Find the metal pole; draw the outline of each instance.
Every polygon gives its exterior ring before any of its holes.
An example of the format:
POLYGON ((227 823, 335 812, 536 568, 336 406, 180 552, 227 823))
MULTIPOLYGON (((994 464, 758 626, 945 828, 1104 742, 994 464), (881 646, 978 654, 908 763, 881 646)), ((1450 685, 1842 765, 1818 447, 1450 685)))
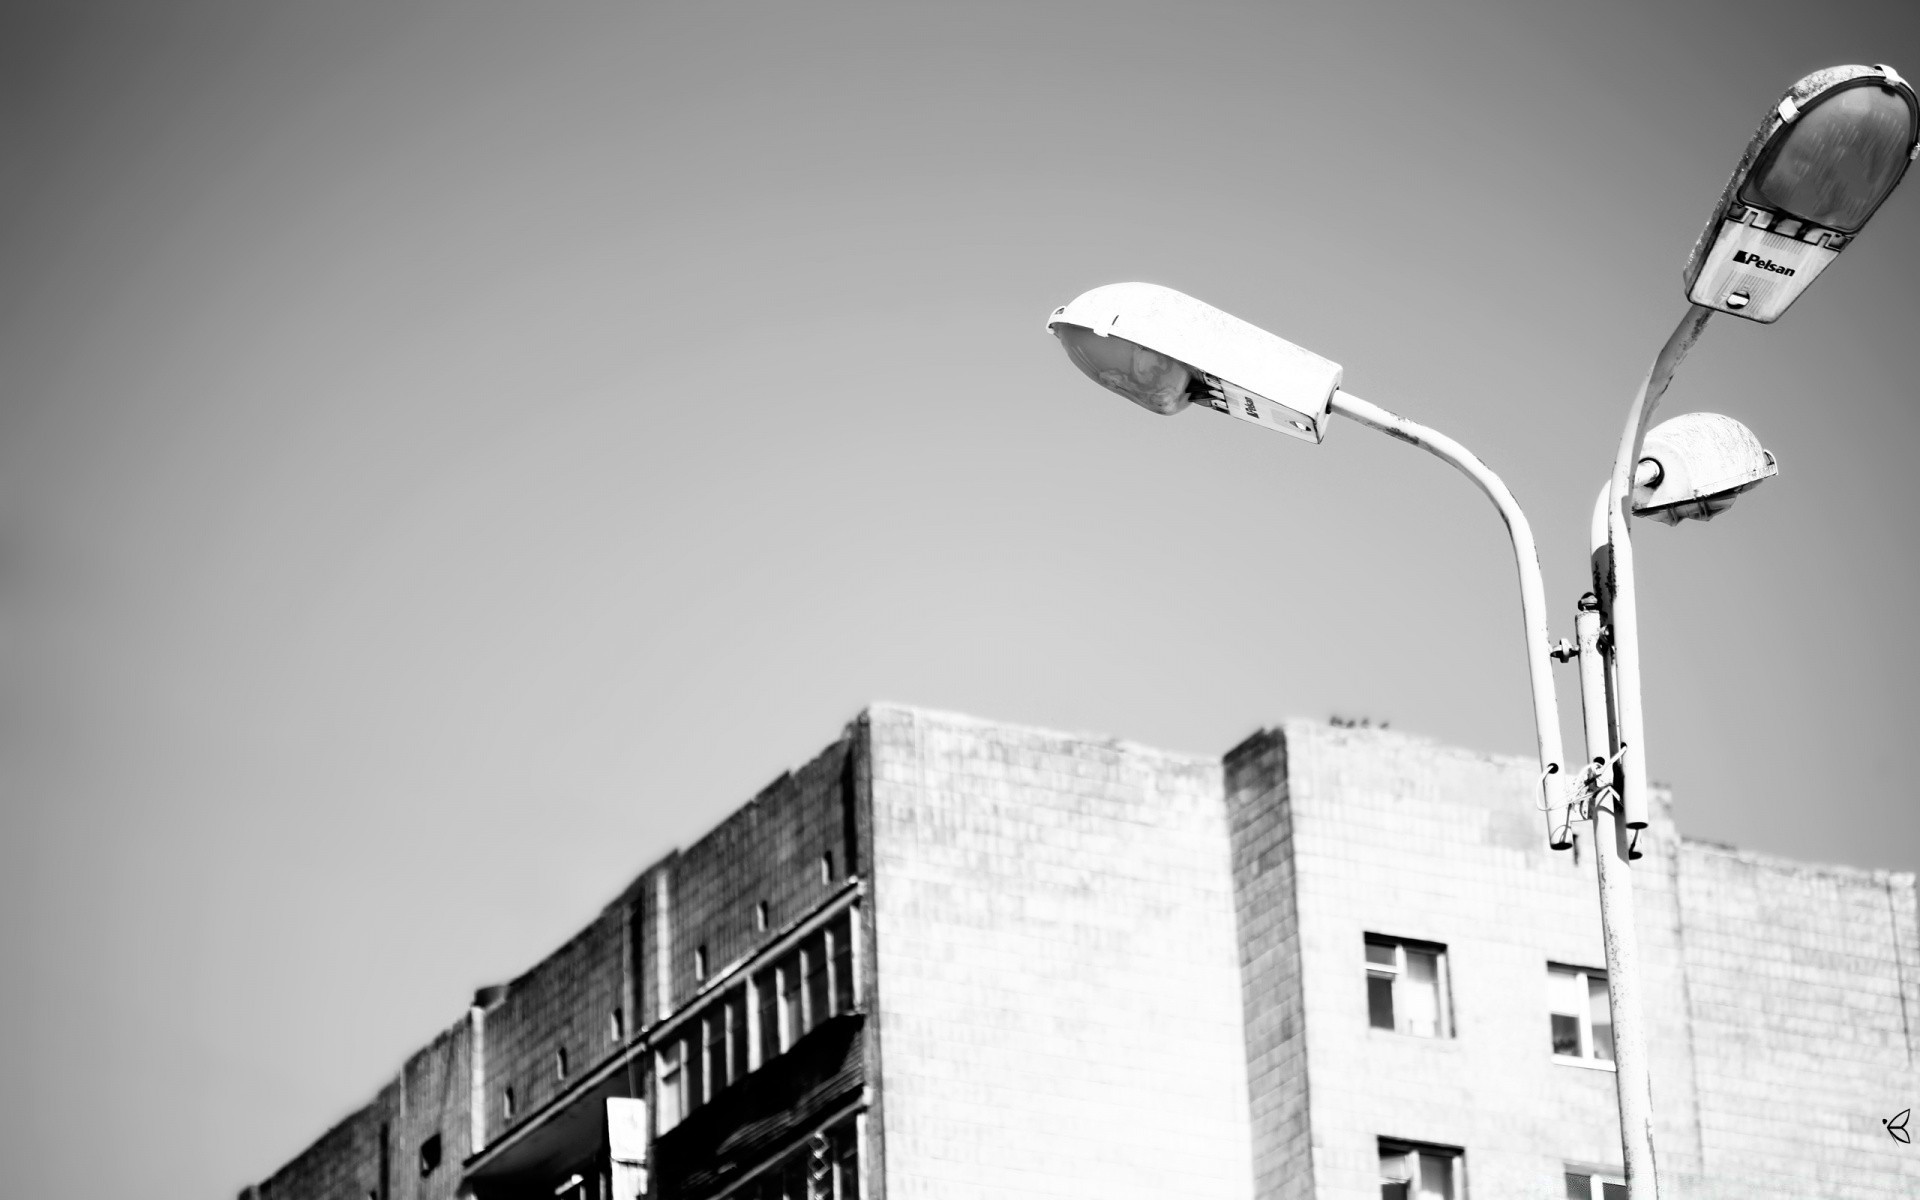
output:
POLYGON ((1542 786, 1548 801, 1549 840, 1554 843, 1565 825, 1555 823, 1551 801, 1555 793, 1547 779, 1563 773, 1563 746, 1551 670, 1548 613, 1538 556, 1528 520, 1505 484, 1482 461, 1453 439, 1343 391, 1334 391, 1330 410, 1433 454, 1468 476, 1493 501, 1509 532, 1519 578, 1527 664, 1531 686, 1542 786))
POLYGON ((1655 1163, 1650 1075, 1641 1006, 1641 977, 1634 921, 1632 885, 1614 780, 1609 719, 1607 662, 1601 645, 1602 628, 1598 597, 1588 592, 1579 602, 1575 623, 1586 743, 1595 787, 1590 789, 1594 847, 1614 1042, 1614 1060, 1622 1145, 1629 1200, 1658 1200, 1660 1189, 1655 1163))
POLYGON ((1607 516, 1606 561, 1594 558, 1595 591, 1605 605, 1611 627, 1621 745, 1620 772, 1623 816, 1631 828, 1646 825, 1646 782, 1637 618, 1632 552, 1628 529, 1635 472, 1647 423, 1682 360, 1699 337, 1713 311, 1694 304, 1688 310, 1661 349, 1631 406, 1613 467, 1607 516))

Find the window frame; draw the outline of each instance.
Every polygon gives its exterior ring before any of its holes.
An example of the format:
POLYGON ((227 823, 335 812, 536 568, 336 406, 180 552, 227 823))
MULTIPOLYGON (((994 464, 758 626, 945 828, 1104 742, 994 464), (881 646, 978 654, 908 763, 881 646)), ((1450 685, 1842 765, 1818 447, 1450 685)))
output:
POLYGON ((1371 994, 1367 997, 1368 1027, 1386 1033, 1432 1040, 1446 1040, 1454 1038, 1454 1015, 1451 1002, 1450 956, 1445 944, 1367 932, 1363 939, 1363 946, 1392 948, 1394 960, 1391 964, 1378 963, 1363 957, 1366 980, 1384 979, 1389 981, 1389 993, 1394 1022, 1392 1030, 1373 1023, 1371 994), (1409 1029, 1406 1014, 1412 1006, 1401 1002, 1403 984, 1409 977, 1407 958, 1409 950, 1434 956, 1435 962, 1435 1032, 1429 1035, 1409 1029))
POLYGON ((677 1037, 663 1042, 654 1050, 656 1133, 662 1134, 675 1127, 688 1117, 683 1039, 677 1037))
POLYGON ((1549 990, 1547 1008, 1549 1020, 1549 1045, 1554 1063, 1608 1071, 1617 1070, 1614 1058, 1597 1055, 1593 1031, 1592 994, 1591 983, 1597 979, 1604 987, 1608 1005, 1608 1028, 1612 1028, 1610 981, 1606 971, 1553 962, 1548 962, 1549 990), (1563 1014, 1555 1011, 1551 982, 1555 975, 1571 976, 1580 998, 1581 1011, 1576 1014, 1563 1014), (1576 1019, 1579 1054, 1565 1055, 1554 1047, 1552 1035, 1552 1018, 1558 1015, 1570 1015, 1576 1019))
POLYGON ((1379 1159, 1383 1160, 1394 1154, 1412 1157, 1411 1178, 1407 1181, 1386 1179, 1384 1160, 1380 1171, 1381 1200, 1388 1200, 1385 1189, 1390 1185, 1405 1182, 1410 1186, 1405 1195, 1406 1200, 1419 1200, 1420 1194, 1412 1189, 1419 1183, 1423 1158, 1435 1158, 1447 1161, 1450 1195, 1444 1200, 1467 1200, 1468 1193, 1465 1165, 1465 1152, 1463 1148, 1390 1137, 1378 1137, 1376 1141, 1379 1159))
POLYGON ((436 1131, 420 1142, 418 1152, 418 1173, 420 1178, 427 1178, 439 1167, 443 1159, 443 1146, 440 1133, 436 1131))
MULTIPOLYGON (((862 1011, 860 971, 865 951, 860 917, 865 887, 855 878, 844 893, 785 932, 772 944, 713 975, 682 1008, 639 1037, 649 1044, 655 1134, 662 1134, 684 1122, 734 1084, 793 1049, 798 1042, 828 1019, 862 1011)), ((709 948, 704 942, 696 949, 696 965, 711 968, 711 960, 698 961, 709 948)))
MULTIPOLYGON (((1606 1200, 1603 1188, 1610 1186, 1624 1190, 1626 1186, 1624 1175, 1614 1168, 1596 1168, 1579 1165, 1564 1165, 1563 1170, 1563 1179, 1569 1186, 1574 1178, 1587 1179, 1589 1195, 1585 1200, 1606 1200)), ((1567 1193, 1571 1200, 1571 1191, 1567 1193)))

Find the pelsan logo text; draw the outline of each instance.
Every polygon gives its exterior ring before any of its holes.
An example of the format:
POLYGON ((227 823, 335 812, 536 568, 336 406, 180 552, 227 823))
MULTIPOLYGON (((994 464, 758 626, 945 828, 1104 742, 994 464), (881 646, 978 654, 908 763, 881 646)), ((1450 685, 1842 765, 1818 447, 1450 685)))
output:
POLYGON ((1738 249, 1732 258, 1735 263, 1748 265, 1752 267, 1792 277, 1795 273, 1794 269, 1778 265, 1770 260, 1763 259, 1738 249))

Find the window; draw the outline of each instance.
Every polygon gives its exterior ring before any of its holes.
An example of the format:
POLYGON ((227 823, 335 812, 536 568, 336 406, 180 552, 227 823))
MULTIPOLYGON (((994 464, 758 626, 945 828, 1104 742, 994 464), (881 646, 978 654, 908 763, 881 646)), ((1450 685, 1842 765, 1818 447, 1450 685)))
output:
POLYGON ((811 1135, 792 1156, 766 1171, 735 1195, 745 1200, 860 1200, 858 1122, 853 1120, 811 1135))
POLYGON ((1578 1170, 1568 1169, 1565 1174, 1566 1197, 1570 1200, 1627 1200, 1628 1193, 1623 1177, 1607 1173, 1590 1173, 1584 1168, 1578 1170))
POLYGON ((563 1081, 567 1078, 569 1071, 569 1060, 566 1047, 556 1047, 555 1060, 556 1079, 563 1081))
POLYGON ((516 1100, 514 1088, 509 1086, 504 1089, 502 1101, 503 1118, 510 1120, 514 1117, 516 1108, 516 1100))
POLYGON ((804 1032, 799 973, 801 962, 800 956, 792 956, 777 969, 780 998, 780 1043, 782 1051, 791 1047, 804 1032))
POLYGON ((658 1131, 663 1133, 679 1123, 685 1110, 684 1097, 684 1077, 681 1060, 681 1045, 677 1040, 661 1046, 656 1055, 656 1068, 657 1078, 656 1099, 658 1131))
POLYGON ((1549 1001, 1552 1047, 1555 1058, 1595 1065, 1602 1063, 1611 1064, 1614 1058, 1613 1030, 1605 972, 1549 964, 1549 1001))
POLYGON ((705 944, 697 946, 694 957, 694 974, 696 980, 705 980, 708 973, 708 950, 705 944))
POLYGON ((854 977, 850 920, 843 918, 828 930, 831 955, 831 969, 834 1010, 837 1014, 854 1010, 854 977))
POLYGON ((826 851, 822 856, 820 861, 821 883, 832 883, 834 876, 834 868, 833 855, 831 851, 826 851))
POLYGON ((733 989, 724 1001, 732 1015, 728 1034, 732 1079, 765 1064, 790 1049, 807 1034, 831 1018, 853 1012, 859 991, 853 913, 837 912, 770 964, 754 973, 747 987, 733 989), (750 1010, 757 1019, 757 1036, 746 1021, 750 1010))
POLYGON ((609 1041, 616 1044, 622 1041, 625 1035, 623 1010, 617 1006, 611 1012, 609 1022, 609 1041))
POLYGON ((1382 1200, 1465 1200, 1463 1157, 1458 1148, 1411 1143, 1382 1138, 1379 1142, 1379 1154, 1382 1200))
POLYGON ((754 915, 755 927, 756 931, 766 931, 769 926, 769 904, 763 900, 756 905, 754 915))
POLYGON ((704 1083, 700 1096, 694 1103, 706 1103, 727 1086, 729 1079, 727 1056, 726 1013, 723 1007, 711 1011, 697 1022, 695 1027, 700 1041, 700 1054, 702 1069, 696 1074, 704 1083))
POLYGON ((728 1083, 737 1081, 747 1073, 749 1066, 749 1055, 747 1009, 747 994, 745 987, 733 989, 725 1002, 728 1045, 727 1054, 729 1064, 728 1083))
POLYGON ((809 1030, 817 1026, 830 1015, 830 996, 824 933, 817 933, 804 945, 806 988, 806 1025, 809 1030))
POLYGON ((440 1135, 436 1133, 421 1143, 419 1154, 419 1174, 423 1177, 430 1175, 441 1162, 442 1148, 440 1135))
POLYGON ((1445 947, 1436 944, 1401 941, 1369 934, 1365 940, 1369 1017, 1372 1027, 1423 1037, 1451 1037, 1445 947))
POLYGON ((703 1021, 692 1021, 685 1028, 688 1035, 683 1044, 683 1109, 687 1115, 698 1109, 708 1098, 708 1081, 706 1075, 707 1058, 703 1044, 704 1038, 703 1021))
POLYGON ((760 1035, 759 1062, 764 1063, 777 1056, 782 1049, 778 1000, 777 971, 769 971, 758 977, 754 983, 759 1012, 759 1031, 760 1035))

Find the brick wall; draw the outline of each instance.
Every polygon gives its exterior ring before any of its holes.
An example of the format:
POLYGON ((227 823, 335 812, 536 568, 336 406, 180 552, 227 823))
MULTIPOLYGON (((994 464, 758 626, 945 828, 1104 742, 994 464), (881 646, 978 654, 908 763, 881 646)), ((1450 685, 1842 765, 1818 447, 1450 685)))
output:
POLYGON ((470 1152, 470 1026, 465 1016, 407 1059, 396 1079, 384 1087, 371 1103, 356 1111, 266 1180, 241 1192, 242 1200, 452 1200, 458 1193, 462 1161, 470 1152), (439 1139, 439 1164, 428 1174, 421 1171, 421 1148, 436 1135, 439 1139))
POLYGON ((389 1119, 393 1089, 389 1089, 373 1102, 349 1115, 264 1181, 241 1191, 241 1200, 356 1200, 381 1195, 380 1144, 382 1127, 389 1119))
POLYGON ((703 986, 694 969, 697 950, 706 947, 709 980, 731 963, 755 951, 780 930, 822 904, 857 865, 858 848, 851 843, 854 738, 849 732, 800 769, 783 774, 701 839, 678 854, 667 867, 671 882, 671 944, 668 973, 674 1007, 683 1004, 703 986), (768 910, 767 931, 756 928, 756 907, 764 901, 768 910), (831 856, 831 880, 823 878, 822 861, 831 856))
MULTIPOLYGON (((391 1132, 392 1178, 388 1200, 451 1200, 457 1194, 463 1160, 470 1154, 471 1039, 469 1022, 464 1016, 425 1047, 408 1058, 401 1072, 393 1105, 391 1132), (433 1137, 439 1138, 439 1164, 429 1173, 422 1174, 421 1148, 433 1137)), ((365 1192, 341 1194, 340 1200, 355 1200, 365 1192)))
MULTIPOLYGON (((1549 852, 1533 798, 1537 768, 1528 761, 1471 753, 1384 731, 1339 729, 1301 722, 1284 728, 1300 962, 1315 1196, 1372 1200, 1379 1195, 1378 1138, 1389 1137, 1463 1148, 1470 1191, 1480 1197, 1561 1195, 1565 1165, 1620 1163, 1613 1074, 1555 1061, 1551 1051, 1547 964, 1605 967, 1591 857, 1549 852), (1369 934, 1445 945, 1454 1027, 1450 1037, 1426 1038, 1370 1028, 1363 943, 1369 934)), ((1657 867, 1634 874, 1663 1168, 1684 1172, 1696 1166, 1691 1064, 1676 940, 1677 908, 1671 872, 1657 867)), ((1661 805, 1648 835, 1650 865, 1671 859, 1677 841, 1661 805)), ((1295 1195, 1283 1175, 1263 1175, 1263 1196, 1295 1195)))
POLYGON ((1234 1198, 1250 1196, 1245 1059, 1226 829, 1218 763, 1106 740, 1009 727, 909 709, 870 709, 874 922, 885 1198, 1057 1196, 1234 1198))
POLYGON ((1695 1194, 1719 1200, 1767 1193, 1858 1200, 1920 1196, 1920 1146, 1901 1145, 1880 1124, 1905 1107, 1920 1107, 1920 1071, 1916 1071, 1916 1022, 1920 1022, 1920 937, 1916 937, 1914 876, 1797 863, 1700 844, 1686 845, 1680 877, 1684 908, 1684 940, 1700 1080, 1700 1122, 1707 1176, 1695 1194))
POLYGON ((630 1032, 632 1018, 625 971, 634 891, 644 887, 646 877, 604 910, 593 922, 523 975, 498 990, 484 1014, 484 1117, 489 1145, 547 1103, 620 1047, 611 1036, 613 1014, 619 1009, 623 1027, 630 1032), (565 1080, 559 1076, 557 1055, 564 1047, 569 1068, 565 1080), (508 1119, 503 1098, 508 1087, 514 1092, 514 1114, 508 1119))

